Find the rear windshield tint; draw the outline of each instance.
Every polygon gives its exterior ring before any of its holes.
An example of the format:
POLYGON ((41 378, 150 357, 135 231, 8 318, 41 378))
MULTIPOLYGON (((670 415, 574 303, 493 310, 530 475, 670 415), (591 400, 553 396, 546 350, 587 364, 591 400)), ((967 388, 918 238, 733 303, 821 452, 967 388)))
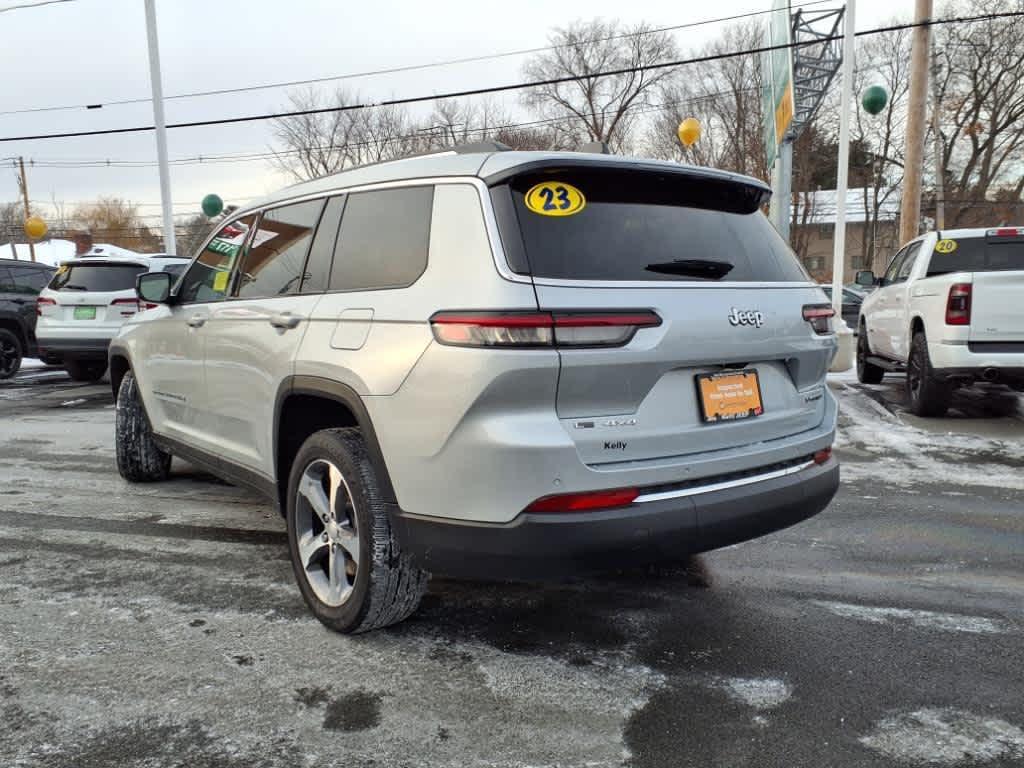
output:
MULTIPOLYGON (((796 257, 759 210, 762 190, 728 180, 704 179, 675 174, 616 169, 586 169, 574 168, 520 176, 491 191, 511 269, 542 278, 600 281, 654 281, 803 282, 809 279, 796 257), (525 195, 540 182, 554 182, 553 193, 559 194, 558 184, 569 184, 583 195, 583 207, 570 215, 545 215, 528 207, 525 195)), ((559 204, 553 195, 551 205, 559 204)))
POLYGON ((137 275, 147 271, 147 267, 131 264, 77 264, 60 267, 49 285, 50 290, 69 291, 109 292, 134 289, 137 275))
POLYGON ((956 272, 1003 271, 1024 270, 1024 237, 993 237, 989 238, 981 237, 971 238, 939 239, 928 266, 927 276, 939 275, 956 272), (950 243, 955 244, 950 251, 950 243))

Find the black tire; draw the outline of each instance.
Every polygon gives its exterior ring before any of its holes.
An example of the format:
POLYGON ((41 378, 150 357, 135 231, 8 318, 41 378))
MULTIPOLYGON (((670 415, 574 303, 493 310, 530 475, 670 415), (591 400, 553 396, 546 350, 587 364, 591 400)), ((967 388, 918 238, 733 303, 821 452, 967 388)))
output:
MULTIPOLYGON (((299 450, 290 470, 286 506, 289 550, 297 583, 304 599, 314 615, 328 628, 346 634, 359 633, 395 624, 405 619, 415 611, 428 584, 429 574, 415 567, 409 556, 401 551, 391 528, 388 511, 381 494, 380 485, 359 430, 354 428, 338 428, 319 431, 308 438, 299 450), (346 585, 351 574, 352 583, 342 603, 334 605, 321 599, 310 579, 327 577, 327 568, 322 561, 308 568, 300 553, 300 536, 306 541, 326 541, 327 529, 320 533, 316 529, 319 520, 309 504, 299 499, 299 484, 312 468, 329 464, 340 471, 350 503, 342 505, 340 492, 331 511, 332 519, 349 526, 357 535, 358 564, 344 556, 346 585), (311 519, 314 527, 307 531, 305 521, 311 519)), ((322 551, 334 546, 333 542, 322 546, 322 551)), ((339 544, 336 552, 343 554, 339 544)), ((310 548, 321 547, 314 543, 310 548)))
POLYGON ((134 377, 130 371, 124 375, 119 388, 116 406, 116 458, 119 474, 130 482, 151 482, 165 480, 169 475, 172 456, 159 448, 155 443, 150 423, 143 406, 134 377))
POLYGON ((73 381, 82 382, 95 382, 100 380, 103 376, 107 367, 106 361, 88 360, 76 360, 70 359, 64 361, 64 367, 69 376, 73 381))
POLYGON ((856 370, 858 381, 865 384, 879 384, 883 379, 885 373, 884 369, 867 361, 870 351, 868 344, 865 324, 861 323, 859 327, 856 352, 856 370))
POLYGON ((919 331, 913 337, 908 360, 906 385, 908 405, 913 414, 923 417, 940 417, 946 414, 951 399, 952 387, 937 378, 931 365, 925 335, 919 331))
POLYGON ((7 329, 0 329, 0 380, 12 378, 20 369, 24 351, 20 339, 11 331, 7 329))

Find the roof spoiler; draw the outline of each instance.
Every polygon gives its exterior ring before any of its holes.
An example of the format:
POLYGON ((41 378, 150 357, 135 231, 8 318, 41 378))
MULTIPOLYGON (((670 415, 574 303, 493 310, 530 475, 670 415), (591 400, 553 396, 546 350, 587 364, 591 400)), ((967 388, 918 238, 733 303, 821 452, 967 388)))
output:
POLYGON ((512 147, 497 141, 482 141, 457 145, 447 149, 458 154, 467 154, 512 151, 512 147))

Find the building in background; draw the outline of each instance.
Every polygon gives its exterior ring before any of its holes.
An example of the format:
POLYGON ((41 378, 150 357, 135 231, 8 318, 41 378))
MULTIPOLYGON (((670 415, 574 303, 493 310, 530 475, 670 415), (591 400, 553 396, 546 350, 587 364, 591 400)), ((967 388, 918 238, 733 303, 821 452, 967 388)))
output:
MULTIPOLYGON (((843 282, 852 282, 857 270, 871 269, 880 275, 898 247, 898 218, 900 206, 899 195, 893 194, 875 204, 869 189, 849 189, 847 193, 845 271, 843 282)), ((792 207, 791 243, 807 270, 819 282, 832 279, 833 243, 837 204, 836 190, 819 190, 795 195, 797 201, 792 207)))

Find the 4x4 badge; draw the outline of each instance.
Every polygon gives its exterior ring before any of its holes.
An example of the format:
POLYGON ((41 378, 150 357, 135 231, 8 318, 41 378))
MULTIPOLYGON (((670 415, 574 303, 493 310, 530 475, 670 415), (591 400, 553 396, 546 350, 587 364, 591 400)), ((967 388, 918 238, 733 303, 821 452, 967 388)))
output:
POLYGON ((764 324, 764 316, 762 312, 753 310, 742 310, 732 307, 728 317, 730 324, 734 326, 747 325, 752 325, 759 328, 764 324))

